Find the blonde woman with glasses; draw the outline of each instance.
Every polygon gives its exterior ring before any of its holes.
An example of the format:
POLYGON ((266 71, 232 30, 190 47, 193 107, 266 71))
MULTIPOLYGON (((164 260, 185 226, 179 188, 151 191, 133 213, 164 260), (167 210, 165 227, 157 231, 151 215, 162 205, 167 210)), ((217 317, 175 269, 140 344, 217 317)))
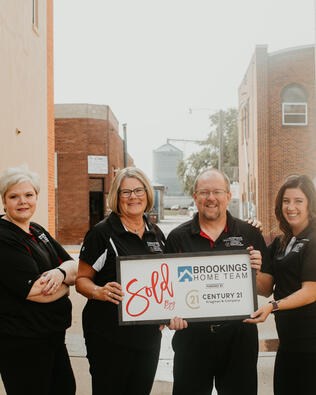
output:
POLYGON ((118 326, 118 306, 123 297, 121 285, 116 281, 116 256, 156 254, 162 253, 164 249, 165 239, 163 234, 157 226, 148 222, 144 214, 150 211, 154 204, 153 190, 147 177, 142 171, 136 168, 129 167, 118 172, 109 191, 108 202, 111 212, 110 216, 102 221, 86 234, 80 254, 79 269, 76 285, 77 291, 88 298, 83 314, 83 326, 92 381, 93 395, 110 394, 121 395, 126 394, 149 395, 151 390, 158 362, 161 337, 161 332, 158 325, 118 326))

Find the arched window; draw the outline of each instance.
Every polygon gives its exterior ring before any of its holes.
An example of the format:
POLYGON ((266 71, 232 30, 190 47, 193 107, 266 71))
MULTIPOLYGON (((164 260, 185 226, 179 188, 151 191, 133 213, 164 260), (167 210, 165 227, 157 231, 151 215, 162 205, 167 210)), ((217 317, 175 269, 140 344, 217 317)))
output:
POLYGON ((302 87, 296 84, 292 84, 287 86, 283 91, 282 96, 282 125, 307 125, 307 99, 306 94, 302 87))

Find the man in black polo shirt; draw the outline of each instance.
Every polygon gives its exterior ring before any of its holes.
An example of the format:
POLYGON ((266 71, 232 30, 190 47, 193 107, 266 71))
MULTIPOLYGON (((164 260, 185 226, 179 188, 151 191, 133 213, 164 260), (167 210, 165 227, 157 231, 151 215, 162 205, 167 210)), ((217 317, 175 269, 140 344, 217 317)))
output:
MULTIPOLYGON (((212 392, 214 378, 216 388, 219 395, 257 395, 257 375, 258 335, 256 326, 239 321, 188 323, 180 318, 172 319, 169 328, 177 330, 173 338, 172 344, 175 352, 174 361, 174 380, 173 395, 208 395, 212 392)), ((181 225, 172 231, 167 240, 166 251, 172 253, 209 251, 213 249, 220 250, 254 247, 250 255, 251 266, 259 272, 261 264, 260 250, 264 261, 268 258, 266 246, 263 237, 257 229, 245 222, 231 216, 227 209, 231 197, 229 180, 225 174, 215 169, 209 169, 202 172, 195 182, 193 195, 198 211, 193 219, 181 225)))

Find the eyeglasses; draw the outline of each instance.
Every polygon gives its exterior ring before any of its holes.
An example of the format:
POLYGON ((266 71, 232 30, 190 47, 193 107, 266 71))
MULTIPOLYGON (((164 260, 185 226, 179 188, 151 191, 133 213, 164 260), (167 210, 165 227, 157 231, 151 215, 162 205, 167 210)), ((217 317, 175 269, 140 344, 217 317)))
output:
POLYGON ((205 199, 203 198, 208 198, 212 193, 214 197, 221 197, 224 193, 228 193, 227 192, 226 190, 218 189, 212 191, 208 190, 200 189, 202 190, 199 190, 195 191, 195 194, 199 197, 205 199))
POLYGON ((125 198, 130 198, 133 192, 134 192, 135 196, 137 197, 141 197, 145 194, 146 190, 146 188, 144 187, 138 187, 140 188, 131 189, 127 189, 119 190, 118 193, 120 197, 125 198))

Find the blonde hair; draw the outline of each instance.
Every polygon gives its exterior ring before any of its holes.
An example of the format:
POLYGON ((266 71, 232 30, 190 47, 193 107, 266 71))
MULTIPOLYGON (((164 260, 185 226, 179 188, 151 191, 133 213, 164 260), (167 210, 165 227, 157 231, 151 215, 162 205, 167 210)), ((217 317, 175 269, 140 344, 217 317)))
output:
POLYGON ((108 205, 111 210, 116 214, 120 215, 118 204, 118 197, 120 186, 123 180, 127 178, 134 178, 139 180, 144 186, 146 190, 147 198, 147 205, 145 209, 146 213, 150 211, 154 204, 154 196, 153 189, 148 178, 143 171, 137 168, 133 167, 126 167, 118 172, 115 177, 112 183, 109 191, 108 200, 108 205))
POLYGON ((39 194, 40 188, 40 178, 38 174, 34 172, 31 172, 26 164, 16 167, 11 167, 4 170, 0 175, 0 194, 3 201, 5 196, 5 195, 9 188, 13 185, 27 181, 31 183, 37 195, 39 194))

